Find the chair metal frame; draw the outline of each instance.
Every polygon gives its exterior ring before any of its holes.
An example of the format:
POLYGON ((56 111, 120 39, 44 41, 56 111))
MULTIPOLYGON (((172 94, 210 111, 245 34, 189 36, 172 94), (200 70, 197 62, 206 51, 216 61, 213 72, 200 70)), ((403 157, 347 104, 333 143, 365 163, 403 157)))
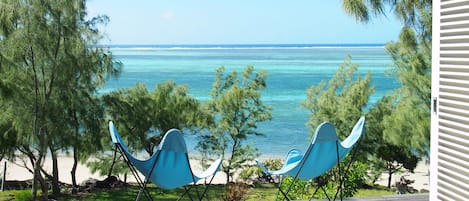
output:
MULTIPOLYGON (((116 153, 117 151, 122 155, 125 162, 129 168, 135 178, 140 189, 136 199, 136 201, 140 200, 143 194, 148 200, 153 201, 153 199, 149 192, 146 185, 150 182, 149 179, 152 176, 158 162, 160 154, 157 149, 156 157, 151 167, 152 167, 148 174, 149 175, 143 175, 146 179, 142 179, 139 174, 139 172, 136 168, 131 162, 127 154, 131 154, 125 152, 123 147, 119 142, 115 142, 114 159, 112 160, 116 160, 116 153)), ((215 174, 210 177, 211 178, 208 183, 204 183, 205 186, 202 194, 200 194, 199 189, 195 188, 197 196, 197 200, 201 201, 205 197, 206 193, 208 196, 208 189, 214 178, 215 174)), ((192 185, 189 187, 186 185, 183 186, 184 190, 183 194, 177 199, 180 200, 186 195, 188 195, 190 200, 193 200, 191 195, 189 192, 193 187, 197 185, 197 182, 193 173, 192 176, 192 185)), ((189 159, 188 153, 185 153, 187 159, 189 159)), ((189 166, 190 171, 192 172, 192 168, 189 166)))
MULTIPOLYGON (((339 194, 341 200, 343 200, 343 194, 344 176, 349 170, 353 162, 356 151, 356 149, 352 151, 351 156, 352 157, 345 171, 345 173, 341 165, 341 158, 344 159, 346 155, 359 140, 361 135, 364 133, 365 125, 365 118, 361 117, 352 130, 352 132, 347 139, 342 142, 338 138, 333 125, 329 123, 325 122, 319 126, 314 137, 313 142, 308 148, 304 155, 301 155, 301 161, 293 166, 285 166, 278 172, 271 172, 268 170, 258 161, 256 161, 266 175, 280 175, 280 181, 274 184, 278 189, 276 200, 279 200, 279 191, 282 195, 284 200, 291 200, 288 195, 294 183, 298 180, 307 160, 312 156, 310 156, 313 149, 318 150, 313 147, 317 146, 316 142, 319 130, 324 124, 326 127, 324 132, 329 132, 330 134, 320 138, 327 140, 323 142, 335 143, 336 160, 336 164, 338 168, 338 180, 339 184, 336 192, 333 198, 334 201, 339 194), (287 188, 286 191, 282 190, 282 184, 285 178, 289 173, 293 180, 287 188), (331 129, 332 127, 334 131, 329 131, 326 129, 331 129), (342 144, 340 150, 338 144, 342 144), (296 172, 290 172, 295 170, 296 172), (290 174, 294 173, 294 175, 290 174)), ((291 165, 295 163, 295 159, 298 155, 299 150, 292 149, 289 153, 284 165, 287 164, 291 165), (294 153, 291 156, 290 153, 294 153)), ((310 198, 310 201, 321 187, 329 201, 331 199, 321 184, 314 192, 310 198)), ((303 180, 309 180, 319 177, 312 175, 317 175, 321 173, 313 173, 309 179, 303 178, 303 180)), ((319 170, 328 172, 332 167, 327 166, 329 170, 319 170)), ((332 163, 328 164, 332 166, 332 163)))

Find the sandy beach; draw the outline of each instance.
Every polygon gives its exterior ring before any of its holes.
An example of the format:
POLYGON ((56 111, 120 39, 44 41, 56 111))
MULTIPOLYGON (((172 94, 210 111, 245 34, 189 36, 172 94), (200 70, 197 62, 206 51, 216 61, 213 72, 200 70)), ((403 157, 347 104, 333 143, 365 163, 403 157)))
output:
MULTIPOLYGON (((26 168, 22 167, 22 161, 18 160, 14 162, 10 161, 3 160, 0 162, 1 166, 0 172, 3 173, 4 165, 5 161, 7 162, 6 175, 5 174, 6 180, 15 180, 22 181, 32 179, 33 175, 26 168)), ((73 164, 73 158, 68 156, 58 156, 59 172, 59 180, 64 183, 71 184, 72 183, 71 174, 70 172, 72 168, 73 164)), ((106 176, 101 176, 97 173, 91 173, 90 169, 83 164, 79 163, 77 167, 76 178, 78 185, 82 182, 91 178, 94 179, 102 180, 106 178, 106 176)), ((218 172, 213 180, 213 184, 219 184, 226 183, 226 175, 222 172, 218 172)), ((195 173, 199 173, 203 171, 203 170, 198 161, 194 159, 191 159, 191 167, 195 173)), ((44 168, 48 173, 52 173, 52 163, 50 157, 46 157, 44 168)), ((135 178, 131 175, 127 175, 127 182, 136 182, 135 178)), ((122 180, 124 178, 119 178, 122 180)), ((28 168, 32 169, 31 167, 28 168)))
MULTIPOLYGON (((392 185, 403 176, 407 179, 414 180, 415 182, 409 186, 411 186, 419 191, 423 189, 429 189, 429 174, 428 176, 429 165, 423 161, 418 163, 417 167, 413 173, 405 171, 393 175, 392 180, 392 185)), ((32 179, 32 174, 23 167, 19 166, 11 161, 7 161, 6 180, 19 180, 19 181, 32 179)), ((71 176, 70 172, 73 164, 73 158, 66 156, 59 156, 58 160, 59 166, 59 181, 66 183, 71 184, 71 176)), ((76 178, 79 184, 84 181, 91 178, 101 180, 105 178, 105 176, 101 176, 90 172, 89 168, 82 164, 78 164, 76 178)), ((219 171, 216 175, 212 183, 217 184, 222 184, 226 182, 226 177, 224 173, 219 171)), ((191 165, 194 172, 199 173, 203 171, 199 163, 196 159, 191 159, 191 165)), ((387 174, 383 174, 376 184, 387 186, 387 174)), ((48 157, 45 162, 45 170, 49 172, 52 171, 50 158, 48 157)), ((127 180, 129 182, 136 182, 132 175, 128 175, 127 180)), ((1 172, 3 173, 3 169, 5 160, 1 160, 1 172)), ((20 160, 15 162, 20 164, 20 160)))
MULTIPOLYGON (((6 176, 6 180, 16 180, 20 181, 32 179, 33 175, 27 169, 22 166, 24 162, 17 160, 13 162, 11 161, 7 161, 6 176)), ((70 170, 72 170, 73 162, 73 158, 66 156, 58 156, 59 172, 59 181, 70 184, 72 183, 70 170)), ((100 176, 97 174, 92 174, 86 166, 82 164, 78 164, 76 177, 78 184, 85 180, 89 178, 104 179, 105 177, 100 176)), ((44 168, 48 173, 52 173, 52 167, 51 157, 47 157, 44 164, 44 168)), ((3 173, 3 170, 5 160, 1 160, 1 169, 3 173)), ((28 166, 31 170, 32 169, 29 163, 28 166)))
MULTIPOLYGON (((412 180, 415 182, 409 185, 417 190, 421 191, 422 189, 427 190, 429 190, 429 164, 424 161, 420 161, 415 169, 413 173, 403 169, 403 171, 396 173, 392 175, 391 184, 392 186, 396 182, 400 180, 401 176, 405 176, 405 179, 412 180)), ((387 186, 388 179, 388 175, 386 174, 382 174, 380 178, 376 183, 383 186, 387 186)))

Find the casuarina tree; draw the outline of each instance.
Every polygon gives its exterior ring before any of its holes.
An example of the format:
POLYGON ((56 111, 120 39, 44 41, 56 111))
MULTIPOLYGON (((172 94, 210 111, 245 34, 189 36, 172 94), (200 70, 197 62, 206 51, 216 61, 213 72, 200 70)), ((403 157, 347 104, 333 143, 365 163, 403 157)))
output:
POLYGON ((246 143, 249 136, 262 135, 257 128, 257 124, 271 119, 271 108, 263 103, 260 91, 266 87, 266 72, 255 72, 253 66, 247 66, 240 75, 235 71, 225 75, 225 68, 221 67, 216 70, 215 83, 214 81, 210 94, 212 98, 205 103, 212 115, 214 123, 210 127, 209 132, 202 135, 198 145, 200 151, 205 152, 210 152, 221 155, 224 159, 222 168, 226 175, 226 182, 230 182, 235 171, 247 166, 249 161, 252 161, 257 155, 257 149, 246 143))
POLYGON ((85 124, 81 120, 85 115, 80 112, 82 107, 89 104, 95 95, 98 87, 103 85, 104 81, 110 76, 119 73, 119 67, 112 59, 112 55, 108 49, 99 46, 98 42, 102 37, 97 26, 106 22, 107 18, 103 16, 92 18, 87 17, 85 2, 80 0, 64 1, 7 0, 0 3, 0 68, 2 72, 0 76, 1 83, 2 93, 7 93, 9 97, 2 100, 2 106, 5 110, 14 114, 0 121, 16 134, 15 147, 18 153, 24 154, 28 158, 34 174, 32 196, 36 200, 38 183, 42 188, 42 196, 47 199, 49 189, 42 172, 45 157, 47 153, 51 153, 53 171, 51 176, 53 194, 59 193, 58 182, 58 170, 57 151, 66 150, 75 145, 70 136, 79 135, 85 124), (75 119, 69 115, 75 115, 75 119))

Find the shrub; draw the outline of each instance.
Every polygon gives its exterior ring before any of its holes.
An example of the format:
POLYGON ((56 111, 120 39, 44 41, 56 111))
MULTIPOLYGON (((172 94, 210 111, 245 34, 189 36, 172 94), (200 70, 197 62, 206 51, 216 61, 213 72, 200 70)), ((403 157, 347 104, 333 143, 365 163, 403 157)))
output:
POLYGON ((253 166, 246 168, 241 171, 238 177, 238 179, 239 179, 244 182, 249 182, 254 177, 258 174, 258 168, 253 166))
POLYGON ((225 193, 225 197, 224 200, 227 201, 242 201, 246 200, 249 192, 249 187, 247 184, 243 183, 230 183, 226 185, 225 193))
POLYGON ((311 191, 312 183, 311 181, 299 180, 294 181, 292 177, 288 176, 283 179, 281 186, 282 191, 286 192, 290 186, 290 189, 288 193, 288 197, 293 200, 296 200, 309 199, 312 193, 311 191))
MULTIPOLYGON (((276 170, 280 169, 283 165, 283 164, 282 160, 278 159, 274 159, 272 158, 262 161, 262 162, 267 169, 272 170, 276 170)), ((275 179, 271 176, 264 173, 262 171, 259 167, 257 167, 255 173, 256 176, 257 174, 257 182, 264 183, 275 183, 275 179)))

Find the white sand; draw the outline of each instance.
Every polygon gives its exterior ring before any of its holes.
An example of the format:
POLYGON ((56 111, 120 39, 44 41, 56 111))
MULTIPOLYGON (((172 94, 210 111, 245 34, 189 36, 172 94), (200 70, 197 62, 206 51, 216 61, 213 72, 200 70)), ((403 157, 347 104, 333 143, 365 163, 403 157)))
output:
MULTIPOLYGON (((22 167, 23 163, 19 160, 15 161, 16 162, 7 161, 6 180, 15 180, 22 181, 32 179, 33 175, 26 168, 22 167)), ((59 174, 59 181, 70 184, 72 183, 71 174, 73 163, 73 158, 68 156, 58 156, 59 174)), ((84 165, 79 163, 77 167, 76 175, 76 179, 78 184, 90 178, 101 180, 105 179, 107 176, 101 176, 97 173, 93 174, 90 172, 89 168, 84 165)), ((226 177, 224 173, 219 171, 216 175, 212 182, 214 184, 220 184, 225 183, 226 177)), ((201 167, 199 162, 195 160, 191 160, 191 165, 194 173, 200 173, 203 171, 201 167)), ((51 174, 52 170, 52 162, 50 157, 46 157, 44 168, 47 172, 51 174)), ((0 164, 1 164, 0 173, 0 179, 3 175, 4 163, 7 160, 2 160, 0 164)), ((136 182, 135 178, 131 174, 127 176, 127 182, 136 182)), ((30 164, 27 165, 32 169, 30 164)))
MULTIPOLYGON (((406 170, 406 171, 396 173, 392 175, 391 181, 391 185, 394 186, 395 182, 399 181, 402 175, 403 176, 409 180, 414 180, 414 183, 410 184, 410 186, 419 191, 423 189, 428 190, 429 190, 429 164, 424 161, 420 161, 414 171, 414 173, 412 173, 406 170)), ((382 174, 380 178, 376 183, 383 186, 387 186, 388 180, 388 174, 382 174)))
MULTIPOLYGON (((401 176, 405 176, 406 179, 415 180, 410 186, 418 190, 425 189, 429 190, 429 178, 428 174, 429 166, 426 162, 419 162, 414 172, 415 173, 406 172, 394 174, 392 178, 392 185, 399 180, 401 176)), ((32 179, 32 174, 25 169, 7 160, 7 165, 6 180, 25 180, 32 179)), ((59 168, 59 181, 71 184, 71 176, 70 172, 73 164, 73 158, 66 156, 59 156, 58 160, 59 168)), ((76 178, 78 184, 87 179, 92 178, 101 180, 105 178, 104 176, 100 176, 97 174, 92 174, 86 166, 82 164, 78 164, 76 178)), ((219 171, 216 175, 212 183, 217 184, 222 184, 226 182, 226 177, 224 173, 219 171)), ((194 172, 199 173, 203 171, 198 161, 194 159, 191 159, 191 165, 194 172)), ((385 186, 387 185, 387 174, 383 174, 377 184, 385 186)), ((44 164, 46 171, 51 172, 51 162, 50 158, 47 158, 44 164)), ((127 180, 130 182, 136 182, 132 175, 128 175, 127 180)), ((0 172, 3 173, 4 160, 2 160, 0 164, 1 164, 0 172)), ((20 163, 20 160, 15 162, 20 163)))
MULTIPOLYGON (((32 179, 33 175, 27 169, 23 167, 23 161, 17 160, 13 162, 11 161, 7 161, 6 180, 18 180, 20 181, 32 179)), ((71 172, 73 164, 73 158, 65 156, 58 156, 59 176, 59 180, 66 183, 71 184, 71 172)), ((85 165, 79 163, 77 167, 76 175, 77 183, 79 183, 89 178, 103 179, 106 177, 102 177, 97 174, 92 174, 89 170, 85 165)), ((44 163, 44 168, 48 173, 52 174, 52 161, 50 157, 47 157, 44 163)), ((2 164, 1 170, 3 174, 4 160, 0 163, 2 164)), ((32 169, 31 164, 27 164, 29 168, 32 169)))

